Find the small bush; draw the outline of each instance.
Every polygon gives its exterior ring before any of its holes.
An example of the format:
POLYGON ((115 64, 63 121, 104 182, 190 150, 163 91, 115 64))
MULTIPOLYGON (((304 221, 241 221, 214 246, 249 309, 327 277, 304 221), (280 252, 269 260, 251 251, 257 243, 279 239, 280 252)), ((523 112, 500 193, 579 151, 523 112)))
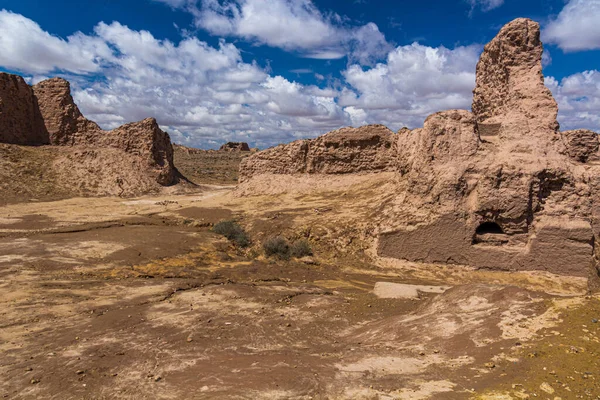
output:
POLYGON ((250 244, 250 240, 247 234, 241 226, 236 222, 232 220, 224 220, 226 221, 221 221, 214 225, 213 232, 220 234, 224 236, 229 240, 233 242, 240 247, 246 247, 250 244))
POLYGON ((290 258, 290 247, 286 239, 280 236, 276 236, 267 239, 263 244, 263 248, 267 257, 272 256, 276 256, 282 259, 286 259, 286 260, 290 258))
POLYGON ((296 241, 292 244, 290 248, 290 252, 291 256, 298 258, 301 258, 306 256, 310 256, 313 254, 309 242, 305 239, 301 239, 296 241))

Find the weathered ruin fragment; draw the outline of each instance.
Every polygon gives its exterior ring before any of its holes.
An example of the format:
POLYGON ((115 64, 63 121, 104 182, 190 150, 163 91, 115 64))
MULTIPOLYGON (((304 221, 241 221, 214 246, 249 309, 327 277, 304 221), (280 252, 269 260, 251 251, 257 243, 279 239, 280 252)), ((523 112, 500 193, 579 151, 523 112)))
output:
POLYGON ((4 73, 0 73, 0 142, 5 143, 23 145, 40 145, 49 144, 49 137, 44 125, 44 122, 31 87, 26 83, 22 77, 4 73))
POLYGON ((248 143, 244 142, 228 142, 224 144, 219 148, 219 151, 237 152, 244 151, 250 151, 250 149, 248 143))
POLYGON ((278 146, 256 153, 242 161, 240 168, 240 182, 245 181, 256 175, 265 174, 343 174, 363 172, 389 171, 395 169, 395 134, 387 128, 381 125, 369 125, 358 128, 349 127, 330 132, 320 137, 310 140, 301 140, 278 146))
POLYGON ((597 161, 598 159, 599 141, 598 134, 593 131, 582 129, 568 131, 562 132, 562 134, 567 151, 567 153, 573 160, 584 163, 591 161, 597 161))
POLYGON ((378 251, 380 255, 425 262, 462 264, 485 268, 505 270, 539 270, 559 274, 587 277, 590 273, 594 252, 594 236, 590 220, 590 204, 595 199, 585 187, 587 171, 575 168, 568 154, 579 161, 595 157, 598 150, 597 137, 587 134, 565 132, 563 141, 556 122, 557 106, 548 89, 544 86, 541 71, 542 46, 538 24, 528 19, 518 19, 504 26, 498 35, 485 48, 477 67, 477 86, 474 91, 473 113, 453 111, 435 114, 426 120, 424 128, 399 134, 399 169, 405 179, 400 180, 398 191, 406 193, 401 202, 394 202, 394 212, 383 222, 378 251))
POLYGON ((69 147, 55 167, 57 173, 73 187, 80 188, 82 193, 117 195, 137 195, 156 189, 157 185, 167 186, 175 182, 176 172, 173 162, 173 151, 168 133, 162 131, 154 118, 124 125, 111 131, 104 131, 96 123, 85 118, 72 99, 69 82, 60 78, 47 79, 30 88, 21 77, 0 72, 0 142, 25 145, 38 145, 47 144, 69 147))
POLYGON ((41 82, 33 86, 32 88, 38 103, 40 111, 50 138, 50 144, 55 145, 68 145, 85 144, 95 134, 100 131, 100 127, 95 123, 89 120, 84 117, 75 103, 71 95, 69 82, 61 78, 52 78, 41 82))
MULTIPOLYGON (((300 141, 276 147, 249 157, 241 167, 240 175, 246 180, 264 173, 279 174, 316 174, 397 171, 396 191, 381 204, 375 221, 379 255, 419 262, 461 264, 498 270, 536 270, 565 275, 589 277, 596 262, 595 244, 600 232, 600 166, 596 166, 599 144, 597 134, 583 130, 560 132, 557 120, 558 107, 550 92, 544 85, 541 61, 543 50, 538 23, 521 17, 507 24, 485 48, 478 64, 472 112, 461 110, 439 112, 426 118, 423 128, 412 130, 404 128, 395 136, 385 132, 386 128, 377 125, 375 134, 353 146, 345 145, 343 140, 332 140, 340 133, 333 132, 311 141, 300 141)), ((373 126, 347 130, 347 133, 374 132, 373 126)))

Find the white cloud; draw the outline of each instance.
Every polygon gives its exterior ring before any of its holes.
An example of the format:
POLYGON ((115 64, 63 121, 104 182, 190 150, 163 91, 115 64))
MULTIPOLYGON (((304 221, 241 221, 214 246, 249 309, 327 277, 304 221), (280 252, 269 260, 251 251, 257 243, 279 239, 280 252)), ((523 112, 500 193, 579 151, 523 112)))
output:
POLYGON ((168 126, 175 134, 175 140, 194 145, 201 145, 228 140, 248 140, 260 146, 270 145, 275 141, 289 141, 301 136, 311 136, 345 124, 347 117, 333 99, 333 95, 325 97, 312 94, 311 87, 291 82, 280 76, 271 77, 256 64, 243 62, 239 49, 222 41, 219 48, 213 48, 195 38, 184 39, 178 44, 157 40, 149 32, 138 32, 116 23, 109 25, 100 23, 96 29, 97 34, 118 51, 111 67, 104 70, 107 80, 82 86, 74 95, 84 112, 108 127, 124 122, 116 116, 126 116, 126 120, 135 120, 154 115, 163 126, 168 126))
POLYGON ((568 52, 586 50, 600 49, 600 0, 570 0, 558 15, 556 19, 551 20, 544 28, 542 34, 542 39, 546 42, 555 44, 564 51, 568 52))
MULTIPOLYGON (((216 146, 225 141, 247 141, 261 147, 317 135, 342 126, 381 123, 395 130, 404 126, 419 127, 430 113, 453 108, 469 108, 480 47, 434 48, 416 44, 398 47, 389 52, 385 61, 367 69, 356 62, 342 72, 342 80, 321 76, 316 78, 332 85, 324 87, 305 85, 274 75, 256 63, 244 61, 241 51, 233 44, 221 41, 216 48, 190 36, 176 43, 155 38, 150 32, 133 30, 117 22, 109 24, 99 23, 90 36, 79 33, 64 40, 43 31, 37 24, 20 15, 2 12, 0 17, 29 27, 29 31, 0 29, 0 41, 5 51, 0 52, 0 67, 19 70, 32 84, 47 76, 60 75, 71 80, 75 99, 85 115, 107 129, 152 116, 171 134, 175 142, 196 146, 216 146), (61 60, 49 57, 39 55, 60 54, 61 60), (35 47, 36 52, 24 51, 35 47)), ((584 127, 600 130, 597 111, 600 107, 600 72, 589 71, 557 81, 548 77, 547 84, 553 91, 560 105, 560 120, 564 128, 584 127)))
POLYGON ((280 76, 271 76, 257 64, 244 62, 240 50, 234 45, 223 41, 215 48, 193 37, 186 38, 177 43, 157 39, 149 31, 135 31, 117 22, 97 24, 92 35, 76 34, 64 40, 45 32, 34 22, 20 15, 2 11, 0 20, 0 66, 22 72, 32 84, 46 76, 60 75, 70 80, 73 88, 73 96, 85 115, 107 129, 129 122, 152 116, 173 135, 175 141, 200 146, 231 140, 244 140, 260 146, 316 135, 349 123, 348 115, 334 101, 337 91, 321 89, 292 82, 280 76))
POLYGON ((467 0, 467 1, 471 6, 471 14, 476 8, 480 8, 482 12, 487 12, 497 8, 503 5, 504 4, 504 0, 467 0))
POLYGON ((155 0, 153 1, 164 3, 174 8, 179 8, 184 6, 189 2, 186 0, 155 0))
POLYGON ((386 63, 379 63, 373 68, 365 69, 357 64, 349 67, 342 73, 350 87, 343 90, 338 103, 357 121, 372 123, 385 123, 396 129, 404 125, 411 127, 419 126, 427 115, 442 110, 457 108, 469 109, 472 101, 472 91, 475 85, 475 67, 481 50, 479 46, 458 47, 452 50, 444 47, 433 48, 415 43, 411 45, 398 47, 388 55, 386 63))
POLYGON ((600 133, 600 96, 600 71, 596 70, 593 70, 575 74, 564 78, 560 82, 551 76, 545 79, 546 86, 551 90, 559 105, 559 120, 562 130, 567 130, 581 128, 593 130, 600 133))
POLYGON ((297 69, 291 69, 290 72, 298 74, 309 74, 314 72, 311 69, 307 68, 299 68, 297 69))
POLYGON ((343 18, 336 14, 323 14, 311 0, 235 0, 228 2, 217 0, 201 0, 201 6, 197 7, 196 0, 156 0, 190 11, 195 17, 196 25, 215 35, 223 37, 238 37, 260 44, 300 53, 303 57, 321 59, 338 59, 347 55, 352 59, 367 64, 385 55, 391 48, 384 36, 373 22, 359 27, 346 26, 342 21, 343 18))
POLYGON ((222 4, 216 0, 204 0, 202 6, 202 12, 197 22, 200 26, 217 35, 238 36, 254 40, 275 47, 279 47, 287 50, 308 49, 331 46, 337 44, 337 37, 336 28, 327 20, 310 0, 241 0, 236 3, 228 3, 222 4))
POLYGON ((111 51, 105 43, 98 38, 87 36, 79 32, 69 36, 66 40, 52 35, 42 30, 37 23, 18 14, 5 10, 0 10, 0 64, 6 68, 17 70, 26 70, 32 73, 43 73, 55 69, 66 69, 78 73, 99 72, 101 60, 110 61, 111 51))

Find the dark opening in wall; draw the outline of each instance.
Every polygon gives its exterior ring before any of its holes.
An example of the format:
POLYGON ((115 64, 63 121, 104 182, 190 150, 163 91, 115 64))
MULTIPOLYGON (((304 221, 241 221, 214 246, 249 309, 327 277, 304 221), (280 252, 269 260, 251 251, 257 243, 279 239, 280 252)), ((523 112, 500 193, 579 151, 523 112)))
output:
POLYGON ((476 230, 476 235, 493 234, 502 234, 504 233, 502 229, 497 223, 493 222, 482 222, 484 223, 480 224, 476 230))

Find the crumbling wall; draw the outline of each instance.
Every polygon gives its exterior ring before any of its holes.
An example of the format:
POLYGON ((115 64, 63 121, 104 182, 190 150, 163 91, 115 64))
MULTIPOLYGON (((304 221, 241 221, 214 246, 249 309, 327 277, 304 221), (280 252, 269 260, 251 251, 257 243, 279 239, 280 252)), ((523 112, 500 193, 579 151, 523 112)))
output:
POLYGON ((254 176, 267 173, 276 174, 344 174, 364 172, 390 171, 396 169, 395 140, 396 135, 389 129, 381 125, 370 125, 357 128, 344 128, 330 132, 313 140, 302 140, 274 147, 254 154, 243 160, 240 166, 240 182, 246 181, 254 176))
POLYGON ((43 121, 36 99, 31 88, 22 77, 5 73, 0 73, 0 142, 3 143, 23 145, 40 145, 49 144, 50 140, 43 121))

